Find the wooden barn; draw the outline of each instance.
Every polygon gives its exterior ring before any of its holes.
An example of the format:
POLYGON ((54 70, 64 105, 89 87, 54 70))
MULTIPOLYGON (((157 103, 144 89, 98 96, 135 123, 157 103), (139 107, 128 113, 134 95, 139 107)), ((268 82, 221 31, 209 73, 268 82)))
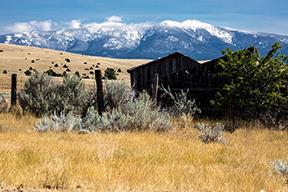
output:
MULTIPOLYGON (((202 108, 209 106, 209 100, 212 99, 217 90, 222 89, 222 84, 216 78, 217 69, 216 64, 218 60, 210 61, 202 64, 180 53, 177 52, 168 56, 152 62, 129 69, 127 73, 130 73, 131 81, 131 85, 134 90, 140 92, 145 91, 152 95, 152 89, 156 73, 159 78, 159 86, 162 86, 166 88, 170 88, 172 92, 176 92, 181 90, 185 90, 189 89, 189 94, 199 102, 202 108)), ((158 96, 162 95, 160 93, 158 96)))

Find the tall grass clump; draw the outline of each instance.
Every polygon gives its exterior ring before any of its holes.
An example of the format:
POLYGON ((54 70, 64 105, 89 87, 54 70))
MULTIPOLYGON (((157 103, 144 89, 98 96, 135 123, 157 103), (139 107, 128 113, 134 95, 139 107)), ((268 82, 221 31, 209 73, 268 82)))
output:
POLYGON ((202 142, 207 144, 208 143, 225 143, 225 140, 223 136, 224 134, 224 125, 220 123, 216 123, 215 125, 211 125, 203 123, 198 123, 194 126, 200 131, 199 139, 200 138, 202 142))
POLYGON ((0 113, 4 113, 8 111, 8 107, 9 105, 3 94, 0 94, 0 113))
POLYGON ((188 116, 193 117, 201 112, 200 108, 197 105, 195 99, 193 99, 189 98, 188 93, 189 95, 189 89, 185 91, 183 90, 179 91, 181 92, 172 93, 171 89, 168 87, 167 89, 163 87, 162 86, 163 93, 164 91, 163 96, 167 96, 171 99, 172 103, 172 105, 169 109, 169 110, 173 115, 178 116, 188 116))

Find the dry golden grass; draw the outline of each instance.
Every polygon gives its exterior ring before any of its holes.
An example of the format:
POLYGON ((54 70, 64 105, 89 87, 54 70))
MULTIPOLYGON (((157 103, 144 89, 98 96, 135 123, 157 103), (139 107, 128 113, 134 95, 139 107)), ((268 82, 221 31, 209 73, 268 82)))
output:
MULTIPOLYGON (((56 72, 61 74, 67 69, 62 67, 64 64, 68 65, 70 70, 71 70, 70 74, 74 74, 77 70, 81 74, 85 74, 94 79, 94 75, 89 72, 96 70, 95 66, 100 62, 99 69, 103 71, 107 68, 113 68, 116 70, 121 69, 121 72, 119 74, 118 79, 124 81, 128 83, 130 79, 127 69, 139 65, 149 62, 149 60, 125 59, 115 59, 100 57, 87 56, 52 50, 39 48, 14 45, 0 44, 0 50, 4 50, 0 54, 0 90, 8 91, 10 87, 10 82, 11 74, 14 73, 20 74, 18 78, 23 82, 18 84, 21 86, 27 77, 23 73, 31 67, 39 72, 43 72, 52 69, 56 72), (69 63, 65 62, 66 58, 71 59, 69 63), (2 74, 5 69, 9 74, 2 74), (58 68, 53 66, 58 63, 58 68), (31 63, 32 59, 36 63, 31 63), (84 64, 85 61, 88 64, 84 64), (91 70, 90 68, 94 68, 91 70)), ((95 82, 92 80, 85 80, 85 82, 91 82, 95 82)))
POLYGON ((193 122, 183 123, 184 119, 174 120, 174 129, 167 133, 114 133, 108 134, 98 133, 86 135, 79 135, 75 133, 38 133, 32 130, 34 124, 37 119, 28 115, 17 119, 13 114, 0 114, 0 181, 2 186, 18 186, 22 184, 25 188, 36 188, 40 190, 49 187, 63 189, 67 191, 195 191, 244 191, 287 191, 288 187, 280 176, 274 173, 271 164, 273 160, 279 159, 288 160, 288 132, 281 132, 256 129, 240 129, 232 134, 226 133, 227 144, 202 144, 198 138, 198 132, 190 127, 193 122), (186 129, 180 128, 185 125, 186 129))

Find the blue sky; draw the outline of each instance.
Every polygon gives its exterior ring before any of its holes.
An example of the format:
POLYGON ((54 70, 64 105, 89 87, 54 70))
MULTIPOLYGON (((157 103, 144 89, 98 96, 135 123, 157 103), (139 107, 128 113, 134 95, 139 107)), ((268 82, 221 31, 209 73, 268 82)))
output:
POLYGON ((117 16, 122 18, 123 22, 128 23, 151 22, 158 22, 166 19, 181 21, 189 19, 195 19, 215 25, 219 26, 251 31, 279 33, 280 34, 288 35, 288 0, 194 0, 144 0, 140 1, 136 0, 1 0, 0 7, 0 33, 4 33, 13 31, 17 31, 17 24, 22 23, 22 29, 31 28, 44 25, 44 29, 53 29, 54 26, 67 25, 73 20, 83 23, 96 22, 104 22, 109 16, 117 16), (53 26, 48 25, 45 21, 53 22, 53 26))

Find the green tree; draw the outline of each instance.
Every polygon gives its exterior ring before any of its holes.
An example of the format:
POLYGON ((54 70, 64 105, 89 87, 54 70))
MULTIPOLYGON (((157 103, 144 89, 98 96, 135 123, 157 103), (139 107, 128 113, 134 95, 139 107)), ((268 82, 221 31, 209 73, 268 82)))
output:
POLYGON ((277 111, 278 118, 287 118, 288 106, 288 72, 287 57, 278 53, 278 52, 281 47, 280 43, 275 43, 272 48, 265 57, 261 57, 257 49, 255 48, 251 48, 234 52, 228 49, 223 52, 225 59, 220 60, 218 64, 221 70, 218 74, 218 76, 224 83, 223 89, 217 93, 212 103, 227 113, 232 117, 256 118, 260 118, 267 113, 276 113, 277 111))

